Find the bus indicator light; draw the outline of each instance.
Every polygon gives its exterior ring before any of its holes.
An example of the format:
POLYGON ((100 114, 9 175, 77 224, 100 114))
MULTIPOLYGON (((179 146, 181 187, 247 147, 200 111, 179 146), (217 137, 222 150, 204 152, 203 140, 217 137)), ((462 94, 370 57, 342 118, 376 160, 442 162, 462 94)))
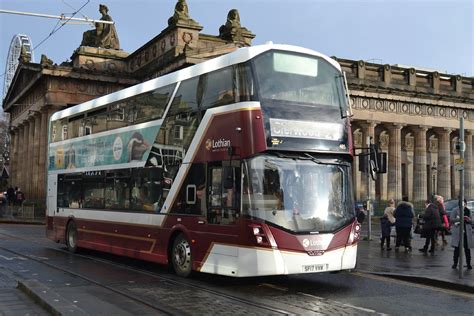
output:
POLYGON ((262 226, 258 225, 249 225, 251 228, 256 240, 257 244, 262 245, 268 246, 270 245, 268 241, 268 239, 265 232, 264 231, 262 226))

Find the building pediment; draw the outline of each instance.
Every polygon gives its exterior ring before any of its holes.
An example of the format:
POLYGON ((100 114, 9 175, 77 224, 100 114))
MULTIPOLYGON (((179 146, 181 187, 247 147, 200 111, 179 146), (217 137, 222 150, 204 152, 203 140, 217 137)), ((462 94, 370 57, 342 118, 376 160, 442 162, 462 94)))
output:
POLYGON ((41 68, 39 64, 27 63, 29 64, 22 64, 18 67, 3 101, 3 108, 6 112, 15 102, 28 88, 32 86, 37 77, 39 77, 41 72, 41 68))

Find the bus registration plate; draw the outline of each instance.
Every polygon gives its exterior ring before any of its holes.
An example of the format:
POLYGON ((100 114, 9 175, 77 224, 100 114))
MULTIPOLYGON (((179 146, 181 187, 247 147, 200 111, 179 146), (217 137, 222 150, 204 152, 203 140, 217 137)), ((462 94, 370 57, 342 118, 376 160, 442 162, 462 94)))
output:
POLYGON ((326 271, 328 267, 328 265, 326 264, 313 264, 311 265, 302 265, 302 272, 305 273, 317 272, 326 271))

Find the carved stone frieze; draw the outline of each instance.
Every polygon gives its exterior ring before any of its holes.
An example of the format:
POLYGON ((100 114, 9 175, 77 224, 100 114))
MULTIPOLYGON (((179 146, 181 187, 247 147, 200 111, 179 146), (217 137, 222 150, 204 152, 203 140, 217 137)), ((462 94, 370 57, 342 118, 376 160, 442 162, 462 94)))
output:
POLYGON ((415 103, 399 101, 365 97, 351 96, 351 105, 353 109, 358 110, 377 112, 382 112, 415 116, 425 116, 443 118, 454 120, 458 120, 462 115, 467 120, 474 121, 474 110, 451 108, 436 105, 415 103))

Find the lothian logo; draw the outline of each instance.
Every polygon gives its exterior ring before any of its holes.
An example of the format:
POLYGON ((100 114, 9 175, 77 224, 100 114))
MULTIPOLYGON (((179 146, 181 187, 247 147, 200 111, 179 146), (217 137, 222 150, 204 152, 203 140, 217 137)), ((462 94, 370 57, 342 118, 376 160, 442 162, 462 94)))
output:
POLYGON ((206 148, 208 151, 212 149, 213 151, 225 148, 227 148, 231 147, 231 142, 230 140, 221 138, 222 139, 220 139, 216 141, 212 139, 207 139, 205 144, 206 148))
POLYGON ((306 248, 310 245, 310 241, 308 239, 304 239, 302 242, 303 246, 306 248))
POLYGON ((320 241, 316 240, 310 240, 305 238, 302 242, 302 245, 306 248, 310 246, 315 247, 320 247, 322 246, 320 241))

